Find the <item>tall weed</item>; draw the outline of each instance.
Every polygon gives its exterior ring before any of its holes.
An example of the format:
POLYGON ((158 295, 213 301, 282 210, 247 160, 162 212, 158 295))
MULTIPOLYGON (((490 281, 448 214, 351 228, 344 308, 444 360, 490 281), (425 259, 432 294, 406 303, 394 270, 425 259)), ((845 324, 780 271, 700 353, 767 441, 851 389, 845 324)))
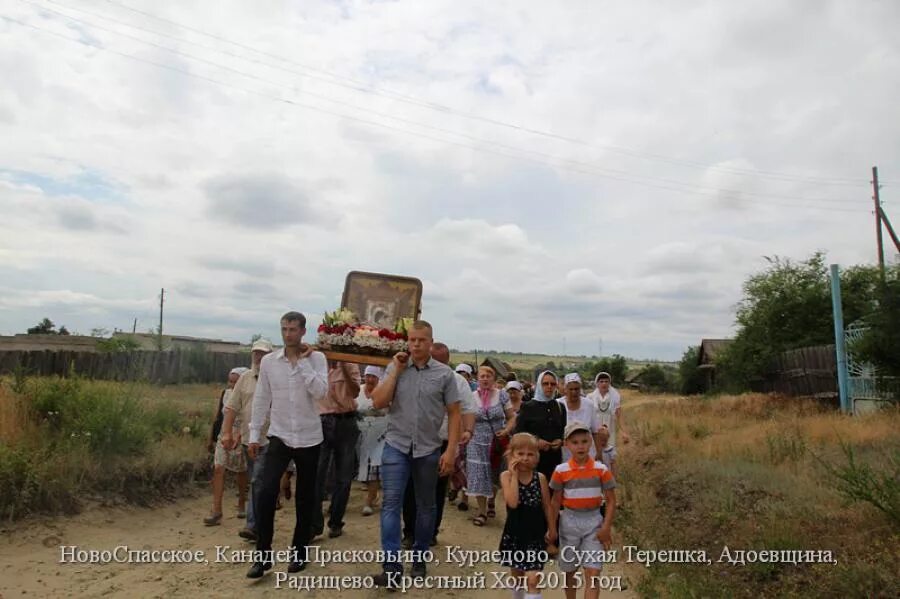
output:
POLYGON ((850 503, 862 502, 870 505, 884 514, 896 532, 900 532, 900 449, 895 449, 889 454, 884 456, 883 465, 877 470, 868 463, 858 460, 852 445, 841 440, 841 448, 845 461, 841 463, 832 463, 818 456, 816 458, 840 494, 850 503))

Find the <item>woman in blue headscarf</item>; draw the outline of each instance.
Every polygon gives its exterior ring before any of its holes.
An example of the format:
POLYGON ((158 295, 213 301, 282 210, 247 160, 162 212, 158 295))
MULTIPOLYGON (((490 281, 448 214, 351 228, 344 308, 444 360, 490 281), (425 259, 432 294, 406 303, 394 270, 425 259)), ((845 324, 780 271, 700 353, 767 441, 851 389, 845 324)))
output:
POLYGON ((549 480, 556 466, 561 463, 562 455, 561 450, 566 422, 566 410, 556 399, 558 380, 555 374, 548 370, 541 373, 537 380, 534 398, 522 403, 516 422, 516 432, 529 432, 539 439, 539 461, 537 469, 549 480))

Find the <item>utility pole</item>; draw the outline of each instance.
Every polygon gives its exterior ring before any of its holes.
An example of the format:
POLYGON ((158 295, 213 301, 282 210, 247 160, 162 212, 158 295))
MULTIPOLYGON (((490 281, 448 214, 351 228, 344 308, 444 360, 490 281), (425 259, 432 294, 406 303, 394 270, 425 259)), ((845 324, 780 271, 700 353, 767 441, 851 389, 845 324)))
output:
POLYGON ((138 319, 136 317, 133 322, 133 327, 132 334, 136 334, 136 330, 137 324, 138 319))
POLYGON ((882 223, 882 212, 880 198, 877 166, 872 166, 872 181, 874 193, 873 197, 876 221, 876 229, 879 269, 882 282, 885 280, 885 270, 882 223))
POLYGON ((881 213, 882 223, 887 230, 895 246, 897 252, 900 253, 900 238, 894 230, 888 217, 885 211, 882 208, 880 211, 881 213))
POLYGON ((161 288, 160 301, 160 312, 158 332, 158 347, 161 352, 163 345, 162 335, 163 333, 163 314, 164 296, 165 292, 164 288, 161 288))
POLYGON ((849 385, 848 360, 843 320, 839 266, 833 263, 830 267, 830 275, 835 341, 839 396, 841 411, 847 414, 853 414, 854 410, 853 402, 850 396, 849 385))

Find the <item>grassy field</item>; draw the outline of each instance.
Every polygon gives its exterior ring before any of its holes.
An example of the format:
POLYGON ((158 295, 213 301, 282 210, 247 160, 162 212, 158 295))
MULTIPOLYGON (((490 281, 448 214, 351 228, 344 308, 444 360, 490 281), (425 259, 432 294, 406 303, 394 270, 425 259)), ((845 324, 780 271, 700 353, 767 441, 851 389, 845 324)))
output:
MULTIPOLYGON (((515 370, 532 371, 539 365, 545 364, 551 361, 556 365, 560 371, 569 368, 575 369, 586 362, 596 362, 597 360, 590 357, 535 354, 493 353, 486 354, 479 352, 478 357, 479 362, 483 361, 485 357, 489 355, 509 364, 515 370), (566 368, 560 366, 564 364, 566 368)), ((459 352, 453 351, 452 356, 453 363, 466 362, 472 365, 475 361, 475 352, 459 352)), ((628 360, 629 373, 639 370, 651 362, 636 360, 628 360)), ((662 362, 653 362, 663 364, 670 364, 662 362)))
POLYGON ((677 398, 673 396, 627 395, 624 401, 633 441, 622 452, 620 480, 624 505, 616 522, 625 542, 646 549, 705 549, 712 565, 651 564, 638 589, 647 597, 747 597, 770 596, 823 597, 900 597, 900 412, 896 410, 854 418, 844 417, 809 400, 753 395, 712 398, 677 398), (734 550, 830 550, 838 563, 718 563, 724 547, 734 550))
POLYGON ((15 519, 30 513, 70 513, 76 511, 88 500, 125 500, 136 503, 146 503, 175 493, 204 472, 208 465, 205 442, 219 390, 216 385, 193 385, 162 387, 133 383, 95 382, 77 379, 33 378, 24 381, 0 381, 0 519, 15 519))

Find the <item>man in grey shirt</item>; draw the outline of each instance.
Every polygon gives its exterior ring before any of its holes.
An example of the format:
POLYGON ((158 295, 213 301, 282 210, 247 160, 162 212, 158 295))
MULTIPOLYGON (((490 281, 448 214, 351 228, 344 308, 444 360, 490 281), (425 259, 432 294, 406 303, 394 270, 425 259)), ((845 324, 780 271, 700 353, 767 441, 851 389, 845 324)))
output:
POLYGON ((423 578, 427 572, 421 556, 428 548, 434 532, 435 506, 435 488, 438 476, 446 476, 453 470, 460 433, 460 408, 458 391, 454 374, 450 368, 430 357, 433 340, 432 326, 424 321, 415 321, 408 333, 409 353, 396 353, 384 377, 372 394, 374 409, 389 408, 387 429, 380 473, 384 497, 381 513, 381 543, 386 555, 382 573, 372 578, 377 586, 397 588, 400 582, 401 516, 404 492, 408 480, 412 479, 416 492, 417 513, 413 549, 415 557, 411 572, 414 578, 423 578), (447 450, 441 455, 442 441, 439 434, 445 412, 449 418, 447 450))

